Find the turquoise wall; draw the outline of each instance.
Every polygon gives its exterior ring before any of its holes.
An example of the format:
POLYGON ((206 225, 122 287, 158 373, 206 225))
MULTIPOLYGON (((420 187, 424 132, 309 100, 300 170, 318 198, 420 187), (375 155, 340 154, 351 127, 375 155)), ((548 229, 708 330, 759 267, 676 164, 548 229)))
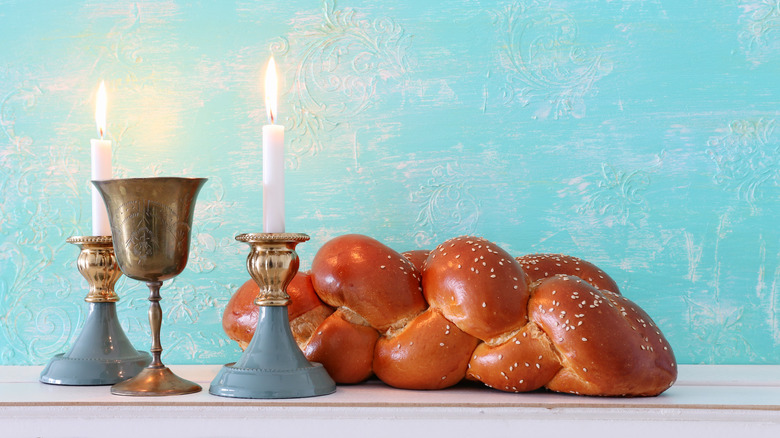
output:
MULTIPOLYGON (((467 233, 491 238, 512 253, 563 252, 591 260, 612 275, 628 297, 640 304, 659 323, 682 363, 780 363, 780 134, 776 128, 780 112, 780 4, 779 0, 335 1, 15 1, 0 1, 0 364, 41 364, 70 345, 84 320, 86 285, 74 265, 79 250, 64 239, 90 233, 89 139, 95 138, 94 95, 101 78, 107 81, 109 98, 108 133, 114 144, 114 176, 194 176, 210 178, 198 201, 188 269, 163 289, 163 341, 166 363, 222 363, 236 360, 239 350, 221 331, 221 314, 232 292, 248 278, 244 265, 248 247, 233 240, 234 235, 261 230, 261 126, 266 122, 261 78, 268 56, 275 55, 281 76, 280 116, 287 130, 287 231, 309 233, 313 240, 299 247, 304 269, 322 243, 339 234, 354 232, 371 235, 396 249, 431 248, 448 238, 467 233)), ((120 318, 133 341, 145 350, 150 345, 145 286, 124 278, 118 285, 120 318)))

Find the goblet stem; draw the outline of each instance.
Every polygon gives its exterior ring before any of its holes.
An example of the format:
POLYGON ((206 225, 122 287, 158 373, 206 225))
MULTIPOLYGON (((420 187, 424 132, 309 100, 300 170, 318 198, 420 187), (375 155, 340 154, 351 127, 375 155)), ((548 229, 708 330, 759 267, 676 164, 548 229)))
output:
POLYGON ((161 354, 163 350, 161 343, 160 336, 162 320, 162 311, 159 302, 161 298, 159 291, 163 283, 159 281, 146 282, 151 294, 149 297, 150 305, 148 313, 152 336, 152 346, 150 350, 152 357, 152 361, 148 368, 162 368, 164 366, 161 360, 161 354))
POLYGON ((162 363, 161 358, 162 349, 160 337, 162 318, 162 311, 159 302, 161 300, 160 289, 163 283, 162 281, 150 281, 146 283, 150 291, 149 301, 150 305, 148 313, 152 336, 152 346, 150 350, 152 357, 152 362, 135 377, 116 384, 111 389, 111 393, 115 395, 132 396, 154 396, 177 395, 194 393, 201 390, 200 385, 175 375, 171 370, 162 363))

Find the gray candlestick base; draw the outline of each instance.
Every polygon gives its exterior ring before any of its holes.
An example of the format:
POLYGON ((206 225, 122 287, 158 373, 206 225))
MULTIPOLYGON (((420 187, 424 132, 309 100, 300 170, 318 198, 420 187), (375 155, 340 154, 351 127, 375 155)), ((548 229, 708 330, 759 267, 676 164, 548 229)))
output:
POLYGON ((297 398, 325 395, 336 391, 336 385, 320 363, 309 363, 293 339, 289 324, 287 306, 261 306, 256 331, 247 349, 237 363, 224 365, 210 385, 209 392, 214 395, 228 397, 262 399, 297 398))
POLYGON ((55 356, 51 359, 40 375, 40 381, 47 384, 62 385, 111 385, 135 376, 151 361, 151 356, 146 352, 135 350, 119 324, 114 301, 90 303, 90 309, 81 333, 69 351, 55 356))

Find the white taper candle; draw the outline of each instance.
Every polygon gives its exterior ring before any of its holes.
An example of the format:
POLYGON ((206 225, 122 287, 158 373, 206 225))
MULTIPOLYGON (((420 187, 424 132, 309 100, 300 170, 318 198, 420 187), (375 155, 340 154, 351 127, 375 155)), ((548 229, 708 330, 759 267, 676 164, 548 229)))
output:
POLYGON ((275 64, 272 57, 268 64, 265 81, 265 101, 269 124, 263 127, 263 231, 267 233, 283 233, 285 229, 284 140, 284 127, 274 123, 277 116, 277 84, 275 64))
MULTIPOLYGON (((107 101, 105 85, 102 81, 97 96, 96 111, 95 115, 97 127, 100 139, 91 139, 91 180, 104 180, 112 178, 112 169, 111 165, 112 151, 112 145, 110 140, 104 140, 103 138, 106 132, 106 113, 107 101)), ((95 187, 93 185, 92 190, 92 236, 110 236, 111 232, 105 203, 95 187)))

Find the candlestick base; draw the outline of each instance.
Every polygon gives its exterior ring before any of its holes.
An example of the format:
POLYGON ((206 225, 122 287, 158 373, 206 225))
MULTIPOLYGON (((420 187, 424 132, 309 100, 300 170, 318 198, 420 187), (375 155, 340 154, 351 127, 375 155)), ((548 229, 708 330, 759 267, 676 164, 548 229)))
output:
POLYGON ((247 259, 247 267, 250 274, 261 288, 256 301, 260 308, 257 326, 251 342, 238 361, 224 366, 211 383, 209 392, 214 395, 228 397, 263 399, 298 398, 325 395, 335 392, 337 386, 321 364, 309 362, 294 341, 290 327, 287 306, 289 299, 285 289, 298 270, 299 262, 294 249, 297 243, 310 239, 306 234, 277 233, 242 234, 235 239, 251 244, 251 251, 247 259))
POLYGON ((71 237, 66 241, 79 245, 81 250, 78 260, 79 270, 90 284, 90 291, 85 299, 90 303, 89 312, 81 332, 67 353, 55 355, 46 366, 40 376, 40 381, 47 384, 88 386, 93 385, 111 385, 135 376, 151 361, 151 357, 147 352, 137 351, 130 342, 118 321, 115 302, 119 299, 113 289, 115 283, 121 275, 114 256, 111 236, 90 236, 86 237, 71 237))

